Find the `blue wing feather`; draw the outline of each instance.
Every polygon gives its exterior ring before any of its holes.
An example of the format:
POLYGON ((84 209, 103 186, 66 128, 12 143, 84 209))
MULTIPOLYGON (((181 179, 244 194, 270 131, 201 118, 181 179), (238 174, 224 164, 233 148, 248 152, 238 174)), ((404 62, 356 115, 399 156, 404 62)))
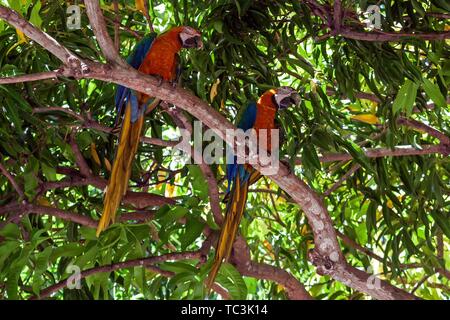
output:
MULTIPOLYGON (((127 59, 128 64, 129 64, 135 69, 139 69, 151 47, 156 37, 156 33, 152 33, 147 35, 137 44, 132 52, 127 59)), ((119 85, 116 90, 115 101, 116 109, 117 107, 118 118, 121 116, 123 108, 127 103, 130 100, 133 109, 132 112, 132 122, 136 121, 138 114, 138 107, 136 95, 129 88, 119 85)))
POLYGON ((244 130, 245 131, 249 129, 253 128, 254 124, 256 120, 257 108, 257 106, 255 102, 250 102, 247 106, 239 122, 237 127, 244 130))
MULTIPOLYGON (((239 173, 240 179, 244 181, 249 178, 250 173, 246 171, 244 165, 240 164, 237 164, 237 157, 233 154, 227 154, 227 178, 228 184, 227 193, 230 192, 232 184, 237 174, 239 173)), ((257 110, 257 106, 255 102, 250 102, 245 109, 239 122, 237 127, 245 131, 253 128, 254 124, 256 120, 257 110)))

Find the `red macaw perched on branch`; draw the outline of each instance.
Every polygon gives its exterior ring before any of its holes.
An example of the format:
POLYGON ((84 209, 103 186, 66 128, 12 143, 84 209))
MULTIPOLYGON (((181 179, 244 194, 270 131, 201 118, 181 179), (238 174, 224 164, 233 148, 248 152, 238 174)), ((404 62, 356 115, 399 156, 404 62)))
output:
MULTIPOLYGON (((115 99, 115 103, 118 111, 118 117, 123 117, 119 142, 105 196, 103 213, 97 228, 97 237, 110 223, 114 223, 116 212, 127 190, 133 162, 139 143, 144 120, 144 114, 158 105, 159 100, 122 86, 118 86, 115 99)), ((178 52, 183 48, 201 48, 203 45, 200 32, 190 27, 182 26, 173 28, 157 37, 152 33, 141 40, 127 60, 132 67, 146 74, 156 76, 163 80, 169 81, 176 85, 180 71, 178 52)))
MULTIPOLYGON (((222 226, 215 253, 214 259, 206 284, 208 293, 214 283, 217 274, 223 261, 227 261, 229 259, 243 213, 244 213, 249 186, 257 181, 261 177, 261 173, 256 170, 248 164, 238 164, 236 156, 234 156, 234 162, 227 164, 227 171, 228 189, 224 199, 227 203, 225 220, 222 226)), ((271 150, 271 129, 276 129, 275 118, 277 111, 293 105, 297 105, 300 101, 300 96, 295 90, 289 87, 282 87, 266 91, 259 99, 257 103, 253 102, 249 104, 243 114, 237 127, 245 131, 251 129, 255 129, 257 138, 260 139, 262 131, 259 129, 267 129, 267 150, 271 150)))

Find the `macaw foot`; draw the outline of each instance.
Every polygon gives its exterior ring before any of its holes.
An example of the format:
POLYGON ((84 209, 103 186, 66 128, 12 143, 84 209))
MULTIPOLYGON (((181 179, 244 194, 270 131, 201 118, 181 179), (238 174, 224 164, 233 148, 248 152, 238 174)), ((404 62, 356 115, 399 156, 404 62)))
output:
POLYGON ((121 127, 121 123, 117 123, 112 129, 111 132, 112 134, 116 134, 120 133, 122 125, 121 127))
POLYGON ((288 175, 292 173, 294 173, 293 166, 288 160, 284 159, 283 159, 279 161, 281 162, 280 163, 284 164, 288 169, 288 175))
POLYGON ((163 81, 164 80, 162 76, 158 75, 153 75, 158 81, 157 86, 160 87, 162 85, 163 81))
POLYGON ((176 80, 168 82, 171 84, 174 89, 178 86, 178 82, 176 80))

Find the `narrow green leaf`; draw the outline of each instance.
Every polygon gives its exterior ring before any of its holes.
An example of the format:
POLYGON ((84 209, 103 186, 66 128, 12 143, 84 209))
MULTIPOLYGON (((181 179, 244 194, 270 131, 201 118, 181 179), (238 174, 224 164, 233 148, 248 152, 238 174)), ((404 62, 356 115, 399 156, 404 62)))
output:
POLYGON ((409 116, 412 112, 417 93, 418 85, 408 79, 405 82, 398 92, 393 104, 393 113, 397 113, 400 111, 405 111, 409 116))
POLYGON ((438 85, 432 82, 428 79, 424 78, 423 81, 423 88, 428 96, 437 106, 441 108, 445 108, 446 106, 446 101, 444 97, 439 89, 438 85))

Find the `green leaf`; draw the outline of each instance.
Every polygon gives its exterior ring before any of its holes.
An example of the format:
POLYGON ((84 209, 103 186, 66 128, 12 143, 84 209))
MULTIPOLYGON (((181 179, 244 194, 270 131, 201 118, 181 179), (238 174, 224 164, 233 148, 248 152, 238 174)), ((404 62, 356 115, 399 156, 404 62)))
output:
POLYGON ((41 162, 41 165, 44 176, 46 177, 48 181, 56 181, 57 179, 56 174, 56 170, 55 168, 48 165, 44 162, 41 162))
POLYGON ((20 231, 19 227, 15 224, 14 223, 10 223, 8 224, 0 230, 0 236, 10 239, 15 240, 20 238, 20 231))
POLYGON ((39 12, 41 8, 41 2, 39 1, 37 1, 33 8, 31 12, 30 18, 30 22, 37 27, 41 27, 42 21, 41 16, 40 18, 39 12))
POLYGON ((190 180, 191 183, 193 187, 195 195, 199 196, 201 199, 206 201, 208 197, 208 184, 205 179, 202 172, 199 167, 200 166, 194 165, 188 165, 190 180))
POLYGON ((307 165, 316 169, 320 170, 321 168, 321 164, 315 148, 312 144, 305 144, 303 148, 302 155, 302 159, 305 163, 307 165))
POLYGON ((437 224, 441 229, 445 235, 449 238, 450 238, 450 220, 447 218, 441 213, 437 211, 433 210, 429 212, 437 224))
POLYGON ((17 270, 11 269, 7 276, 6 285, 6 292, 9 300, 17 300, 19 299, 18 290, 18 285, 20 274, 20 270, 17 270))
POLYGON ((215 30, 220 33, 223 33, 223 21, 219 20, 218 20, 213 23, 213 25, 215 30))
POLYGON ((39 161, 34 157, 30 157, 28 161, 27 165, 25 169, 24 176, 25 187, 24 190, 25 194, 29 199, 33 198, 37 191, 38 184, 38 180, 37 176, 39 168, 39 161))
POLYGON ((410 80, 408 78, 398 92, 393 104, 393 113, 397 113, 400 111, 404 111, 409 116, 412 112, 417 93, 418 85, 410 80))
MULTIPOLYGON (((14 251, 20 247, 20 245, 18 241, 4 241, 0 247, 0 271, 2 271, 4 266, 5 261, 12 255, 14 251)), ((7 264, 6 268, 10 267, 7 264)))
POLYGON ((423 84, 422 84, 425 91, 428 96, 437 106, 441 108, 445 108, 447 104, 445 99, 440 90, 437 84, 435 84, 428 79, 424 78, 423 80, 423 84))
POLYGON ((240 274, 231 264, 227 263, 222 263, 221 267, 218 275, 216 281, 225 288, 226 288, 232 299, 237 300, 242 300, 246 299, 247 295, 247 288, 246 284, 244 280, 240 274))
POLYGON ((36 262, 34 267, 33 280, 32 288, 34 293, 38 294, 40 290, 40 288, 44 281, 41 278, 42 274, 47 270, 49 258, 52 252, 52 247, 50 246, 46 248, 40 253, 37 256, 36 262))
POLYGON ((197 268, 186 262, 176 261, 178 262, 166 262, 160 265, 161 270, 170 271, 176 273, 180 273, 184 272, 189 273, 193 275, 197 274, 198 272, 197 268))
POLYGON ((189 218, 186 224, 186 229, 185 233, 181 236, 180 241, 181 239, 181 246, 182 250, 183 250, 200 236, 204 228, 204 224, 200 222, 201 221, 195 218, 189 218))
POLYGON ((162 226, 166 226, 171 223, 176 221, 183 217, 189 212, 189 208, 179 206, 175 206, 163 215, 159 215, 156 217, 161 224, 162 226))
POLYGON ((52 249, 51 255, 49 259, 53 262, 57 260, 58 258, 63 257, 72 257, 80 255, 84 252, 86 248, 77 243, 68 243, 52 249))

